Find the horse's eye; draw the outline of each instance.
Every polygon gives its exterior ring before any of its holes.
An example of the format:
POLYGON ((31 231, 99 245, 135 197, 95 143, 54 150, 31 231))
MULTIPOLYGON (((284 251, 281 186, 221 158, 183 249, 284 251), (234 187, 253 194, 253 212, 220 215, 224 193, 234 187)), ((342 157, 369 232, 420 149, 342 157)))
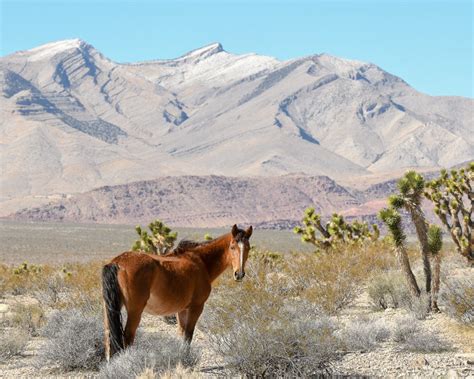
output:
POLYGON ((235 246, 232 245, 230 248, 232 249, 230 250, 235 250, 235 246))

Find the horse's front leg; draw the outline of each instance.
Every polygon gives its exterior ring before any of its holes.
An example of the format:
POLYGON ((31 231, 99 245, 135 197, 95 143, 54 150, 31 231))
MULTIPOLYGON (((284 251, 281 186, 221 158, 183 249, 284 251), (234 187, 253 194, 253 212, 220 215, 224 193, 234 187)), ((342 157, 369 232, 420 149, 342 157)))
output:
POLYGON ((179 335, 184 337, 188 313, 188 309, 185 309, 177 314, 178 331, 179 335))
MULTIPOLYGON (((184 332, 184 339, 186 343, 191 343, 193 337, 195 326, 199 318, 202 313, 204 307, 204 303, 199 305, 192 306, 185 311, 180 312, 179 317, 183 313, 183 327, 182 328, 184 332), (186 312, 185 315, 183 312, 186 312)), ((181 327, 181 321, 180 323, 180 329, 181 327)), ((181 320, 181 317, 178 318, 181 320)))

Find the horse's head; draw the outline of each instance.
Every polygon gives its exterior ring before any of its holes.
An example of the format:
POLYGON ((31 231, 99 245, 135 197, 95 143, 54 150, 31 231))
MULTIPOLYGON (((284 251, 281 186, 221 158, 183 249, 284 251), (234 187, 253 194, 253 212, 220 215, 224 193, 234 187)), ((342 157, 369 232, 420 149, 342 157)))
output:
POLYGON ((232 226, 231 239, 229 248, 234 279, 237 281, 241 281, 245 275, 245 271, 244 269, 246 261, 247 260, 250 248, 249 238, 251 237, 253 229, 251 225, 247 230, 242 230, 237 227, 237 225, 232 226))

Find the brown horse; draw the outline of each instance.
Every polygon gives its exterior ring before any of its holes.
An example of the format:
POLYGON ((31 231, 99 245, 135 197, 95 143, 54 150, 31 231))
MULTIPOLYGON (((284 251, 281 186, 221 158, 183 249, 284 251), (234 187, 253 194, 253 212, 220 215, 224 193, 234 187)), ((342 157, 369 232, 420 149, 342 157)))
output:
POLYGON ((235 280, 240 282, 245 274, 244 269, 250 247, 249 240, 252 233, 252 225, 246 230, 241 230, 235 224, 229 233, 205 243, 183 242, 172 252, 164 256, 160 256, 137 252, 125 252, 115 258, 108 264, 103 267, 102 276, 104 307, 105 347, 107 361, 115 353, 132 344, 143 312, 158 315, 166 315, 177 314, 179 332, 189 344, 192 339, 196 323, 211 292, 211 284, 227 267, 232 266, 235 280), (121 309, 123 305, 127 311, 127 322, 124 330, 121 318, 121 309))

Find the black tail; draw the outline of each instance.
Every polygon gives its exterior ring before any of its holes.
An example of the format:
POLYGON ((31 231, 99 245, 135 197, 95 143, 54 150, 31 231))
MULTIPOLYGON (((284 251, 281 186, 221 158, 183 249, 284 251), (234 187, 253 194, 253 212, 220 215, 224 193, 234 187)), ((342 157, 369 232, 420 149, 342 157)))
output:
POLYGON ((122 305, 118 280, 118 265, 112 263, 104 266, 102 272, 102 288, 105 310, 104 322, 105 324, 105 347, 107 360, 109 360, 112 355, 124 348, 124 334, 122 322, 121 311, 122 305))

